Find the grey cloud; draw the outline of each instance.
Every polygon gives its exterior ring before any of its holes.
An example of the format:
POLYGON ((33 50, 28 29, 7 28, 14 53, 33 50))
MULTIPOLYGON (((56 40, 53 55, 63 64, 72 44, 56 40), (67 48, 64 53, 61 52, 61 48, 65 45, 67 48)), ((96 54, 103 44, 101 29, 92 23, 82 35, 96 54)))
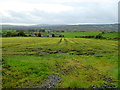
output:
POLYGON ((87 3, 63 3, 63 5, 71 6, 75 9, 74 10, 68 11, 65 12, 65 11, 58 13, 48 13, 44 11, 37 9, 32 10, 34 11, 21 12, 23 11, 7 11, 8 14, 12 16, 10 17, 8 17, 3 15, 2 18, 2 22, 5 23, 20 23, 37 24, 67 24, 84 23, 116 23, 117 21, 117 13, 116 6, 108 5, 104 4, 104 5, 96 3, 89 3, 91 4, 87 3), (82 11, 81 9, 82 6, 82 11))

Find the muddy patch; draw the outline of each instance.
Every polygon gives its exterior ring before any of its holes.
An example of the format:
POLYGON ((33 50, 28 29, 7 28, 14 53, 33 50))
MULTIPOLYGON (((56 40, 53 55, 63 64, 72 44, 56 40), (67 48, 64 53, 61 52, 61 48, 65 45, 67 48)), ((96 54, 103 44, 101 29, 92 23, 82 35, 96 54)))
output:
POLYGON ((69 55, 85 55, 90 56, 88 55, 93 56, 99 55, 95 53, 91 51, 92 52, 88 51, 85 52, 76 50, 71 50, 69 53, 69 55))
POLYGON ((82 51, 78 50, 75 50, 71 49, 73 50, 67 49, 61 49, 53 50, 49 48, 44 50, 45 49, 40 48, 36 49, 30 48, 32 49, 29 48, 28 50, 28 47, 26 51, 33 52, 35 53, 32 53, 32 55, 43 56, 50 54, 54 54, 65 53, 69 55, 80 55, 93 56, 98 56, 100 55, 92 51, 84 51, 80 50, 82 51))
POLYGON ((100 84, 100 87, 93 85, 88 88, 94 89, 93 88, 98 90, 98 89, 102 90, 109 89, 115 90, 113 89, 118 90, 117 87, 113 86, 115 85, 102 84, 101 86, 100 84))
POLYGON ((68 69, 60 69, 62 70, 58 72, 61 73, 63 75, 67 75, 76 70, 77 68, 77 66, 69 66, 68 69))
POLYGON ((53 75, 48 75, 48 79, 43 83, 44 84, 39 87, 41 88, 55 88, 55 86, 61 82, 61 80, 60 82, 61 77, 55 74, 51 74, 53 75))

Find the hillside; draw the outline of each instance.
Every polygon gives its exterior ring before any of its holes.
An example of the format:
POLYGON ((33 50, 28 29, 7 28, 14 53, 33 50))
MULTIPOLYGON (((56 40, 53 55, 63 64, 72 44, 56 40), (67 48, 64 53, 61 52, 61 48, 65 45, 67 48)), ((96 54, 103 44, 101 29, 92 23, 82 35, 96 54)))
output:
POLYGON ((82 25, 53 25, 41 24, 39 25, 34 25, 28 26, 24 26, 10 25, 2 25, 2 30, 21 30, 25 29, 23 30, 28 29, 26 30, 31 29, 37 29, 44 28, 48 30, 70 30, 85 31, 92 31, 90 30, 95 31, 102 31, 100 30, 104 31, 103 30, 109 31, 107 30, 113 31, 117 31, 118 29, 118 25, 116 24, 99 24, 95 25, 97 24, 82 25))

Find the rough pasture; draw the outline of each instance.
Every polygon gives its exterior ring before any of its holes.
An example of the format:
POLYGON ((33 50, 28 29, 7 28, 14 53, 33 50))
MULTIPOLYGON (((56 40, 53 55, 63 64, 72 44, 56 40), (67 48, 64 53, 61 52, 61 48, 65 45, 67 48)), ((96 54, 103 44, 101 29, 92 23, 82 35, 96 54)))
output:
POLYGON ((45 87, 49 88, 53 87, 60 88, 76 88, 74 87, 81 88, 96 88, 117 87, 118 79, 117 77, 118 73, 118 65, 117 67, 118 59, 118 43, 117 41, 109 40, 104 40, 77 38, 51 38, 29 37, 10 37, 8 38, 2 38, 3 45, 2 46, 3 54, 2 58, 3 64, 2 66, 3 70, 2 76, 3 74, 3 88, 41 88, 41 87, 45 88, 45 87))

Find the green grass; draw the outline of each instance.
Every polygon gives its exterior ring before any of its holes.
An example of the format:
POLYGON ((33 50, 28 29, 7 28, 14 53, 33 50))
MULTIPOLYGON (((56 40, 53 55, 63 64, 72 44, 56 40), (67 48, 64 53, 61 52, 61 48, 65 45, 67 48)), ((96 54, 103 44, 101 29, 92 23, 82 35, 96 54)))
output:
POLYGON ((108 38, 112 38, 119 37, 118 34, 118 32, 112 32, 114 33, 106 32, 103 36, 108 38))
MULTIPOLYGON (((108 39, 112 39, 118 37, 119 37, 118 34, 120 32, 114 31, 67 31, 61 32, 57 32, 53 31, 55 32, 49 32, 49 33, 47 32, 41 32, 42 35, 47 35, 48 37, 50 33, 52 33, 54 33, 56 37, 59 37, 59 35, 64 35, 64 37, 69 38, 75 38, 77 36, 95 36, 101 34, 103 35, 101 36, 103 36, 108 39), (105 33, 103 33, 103 32, 104 32, 105 33)), ((8 32, 14 32, 15 34, 16 30, 4 30, 0 33, 4 34, 2 35, 6 34, 8 32)), ((35 32, 25 32, 26 36, 27 35, 34 33, 35 32)))
MULTIPOLYGON (((85 32, 79 31, 67 31, 63 32, 58 32, 54 34, 61 34, 65 36, 66 37, 70 38, 74 38, 76 36, 95 36, 102 33, 103 31, 83 31, 85 32)), ((113 38, 118 37, 118 32, 115 32, 105 31, 104 30, 104 34, 102 34, 104 37, 109 38, 113 38)))
POLYGON ((56 34, 61 34, 65 36, 66 37, 71 37, 72 38, 76 36, 94 36, 99 34, 100 33, 102 32, 98 31, 87 31, 83 32, 75 31, 68 31, 64 32, 60 33, 60 32, 56 34))
POLYGON ((67 87, 75 88, 73 87, 82 88, 87 88, 93 85, 99 87, 104 84, 115 85, 117 88, 118 78, 118 43, 117 41, 109 40, 89 39, 69 38, 55 38, 29 37, 11 37, 7 38, 2 38, 3 42, 3 47, 2 45, 3 53, 3 58, 2 56, 3 62, 3 88, 28 88, 33 87, 37 88, 41 86, 48 78, 48 75, 56 74, 60 76, 61 78, 61 83, 57 84, 56 87, 60 88, 69 88, 67 87))

